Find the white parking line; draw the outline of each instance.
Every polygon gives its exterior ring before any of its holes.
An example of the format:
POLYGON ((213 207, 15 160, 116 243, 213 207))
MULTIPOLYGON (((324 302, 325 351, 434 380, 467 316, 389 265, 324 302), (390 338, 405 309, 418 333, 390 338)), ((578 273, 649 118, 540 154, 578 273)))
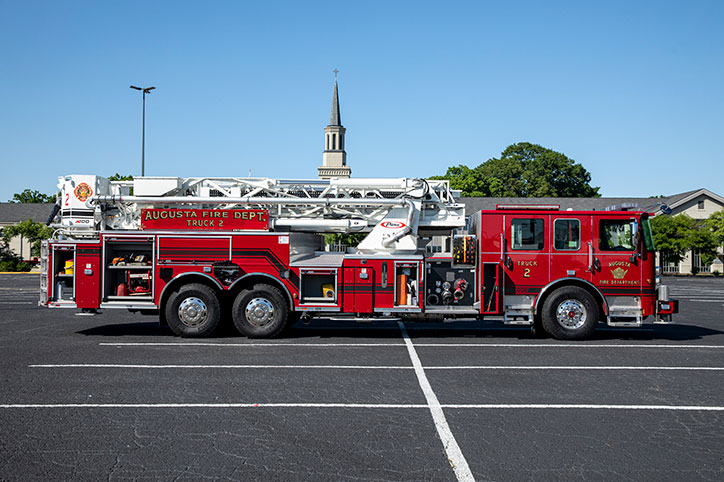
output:
POLYGON ((292 346, 297 347, 301 346, 308 347, 402 347, 406 346, 402 343, 224 343, 202 342, 168 342, 132 343, 128 342, 126 343, 99 343, 99 346, 175 346, 182 347, 195 346, 218 347, 286 347, 292 346))
POLYGON ((27 366, 30 368, 120 368, 143 369, 342 369, 365 370, 371 369, 394 370, 412 370, 413 366, 377 366, 355 365, 177 365, 153 365, 131 364, 37 364, 27 366))
POLYGON ((448 404, 442 406, 443 408, 454 409, 551 409, 561 410, 570 409, 578 410, 582 409, 593 410, 647 410, 678 411, 724 411, 724 406, 720 406, 672 405, 618 405, 596 404, 448 404))
MULTIPOLYGON (((53 409, 76 408, 346 408, 375 409, 430 409, 428 404, 366 404, 344 403, 125 403, 66 403, 64 404, 0 404, 0 408, 9 409, 53 409)), ((624 405, 602 404, 440 404, 440 409, 515 410, 639 410, 664 411, 705 411, 720 412, 724 411, 724 406, 674 405, 624 405)))
MULTIPOLYGON (((410 370, 416 368, 412 366, 387 366, 365 365, 197 365, 175 364, 158 365, 142 364, 30 364, 28 368, 103 368, 112 369, 116 368, 131 369, 331 369, 354 370, 410 370)), ((487 365, 480 365, 458 366, 452 365, 450 366, 423 366, 423 370, 520 370, 585 371, 589 370, 596 371, 600 370, 607 371, 638 371, 724 371, 724 367, 700 366, 532 366, 518 365, 514 366, 500 365, 491 366, 487 365)))
POLYGON ((715 303, 720 303, 724 301, 724 299, 691 299, 688 301, 696 302, 715 303))
POLYGON ((689 349, 724 349, 724 345, 666 344, 595 344, 567 343, 563 342, 559 344, 551 343, 530 343, 526 344, 522 343, 415 343, 415 347, 477 347, 500 348, 560 348, 564 349, 575 348, 593 349, 600 348, 614 348, 618 349, 622 348, 641 349, 680 349, 684 348, 689 349))
POLYGON ((456 475, 458 481, 474 481, 474 477, 462 452, 448 424, 440 404, 425 374, 420 360, 405 328, 404 323, 398 322, 401 331, 419 383, 425 397, 434 421, 437 431, 446 453, 449 461, 456 475))
POLYGON ((423 367, 427 370, 540 370, 565 371, 569 370, 573 371, 578 370, 582 371, 593 370, 612 371, 621 370, 626 371, 630 370, 635 371, 639 370, 646 371, 724 371, 724 367, 708 367, 686 366, 486 366, 429 366, 423 367))
MULTIPOLYGON (((724 345, 669 344, 610 344, 554 343, 472 343, 415 343, 415 347, 476 347, 499 348, 598 348, 667 349, 724 349, 724 345)), ((116 343, 102 342, 98 346, 106 346, 153 347, 157 346, 188 347, 200 346, 205 347, 225 347, 241 348, 248 347, 252 348, 265 347, 275 348, 292 346, 297 347, 323 348, 334 347, 404 347, 404 344, 396 343, 278 343, 224 343, 202 342, 120 342, 116 343)))

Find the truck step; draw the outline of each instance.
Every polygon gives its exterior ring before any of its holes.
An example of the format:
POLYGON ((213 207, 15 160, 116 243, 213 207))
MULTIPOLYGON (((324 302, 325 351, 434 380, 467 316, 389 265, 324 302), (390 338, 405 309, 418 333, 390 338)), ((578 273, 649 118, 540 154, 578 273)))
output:
POLYGON ((639 316, 626 317, 622 316, 609 316, 607 320, 607 325, 611 327, 638 327, 642 325, 642 318, 639 316))

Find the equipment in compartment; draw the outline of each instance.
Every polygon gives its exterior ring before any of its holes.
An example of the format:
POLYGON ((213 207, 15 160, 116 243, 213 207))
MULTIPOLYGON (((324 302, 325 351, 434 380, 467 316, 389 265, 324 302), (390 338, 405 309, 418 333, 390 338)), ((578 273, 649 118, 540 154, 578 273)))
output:
POLYGON ((114 257, 111 261, 111 266, 144 266, 152 264, 148 255, 142 254, 138 254, 131 253, 131 254, 114 257))
POLYGON ((334 298, 335 294, 334 285, 330 283, 328 283, 322 285, 322 293, 324 298, 334 298))
POLYGON ((300 272, 301 296, 300 300, 302 304, 337 303, 337 298, 336 288, 337 280, 337 273, 336 269, 302 269, 300 272))
POLYGON ((52 298, 56 301, 74 301, 74 291, 75 285, 74 281, 75 251, 74 247, 64 246, 58 246, 53 248, 52 268, 53 278, 53 289, 52 298))
POLYGON ((396 273, 395 278, 395 306, 418 306, 418 267, 417 263, 396 263, 395 268, 396 273))
POLYGON ((475 302, 475 268, 467 268, 453 267, 450 260, 429 260, 426 266, 426 284, 425 299, 428 307, 443 306, 452 306, 471 307, 475 302))
POLYGON ((106 238, 105 243, 105 262, 107 269, 105 276, 105 287, 104 296, 106 300, 118 300, 128 297, 148 298, 153 294, 152 256, 154 243, 152 238, 143 237, 129 238, 106 238))
POLYGON ((127 282, 128 290, 130 295, 146 294, 151 292, 151 272, 146 272, 138 273, 129 271, 127 274, 127 282))

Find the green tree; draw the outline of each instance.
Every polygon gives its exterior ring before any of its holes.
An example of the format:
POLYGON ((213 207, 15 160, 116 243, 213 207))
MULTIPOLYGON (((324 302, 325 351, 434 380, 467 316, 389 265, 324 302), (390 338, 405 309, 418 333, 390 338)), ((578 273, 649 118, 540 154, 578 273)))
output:
POLYGON ((492 158, 472 169, 463 165, 449 168, 444 176, 434 177, 438 179, 448 179, 454 189, 461 189, 464 196, 529 197, 599 197, 599 188, 590 186, 591 175, 583 166, 563 154, 536 144, 524 142, 508 146, 501 154, 500 158, 492 158))
POLYGON ((340 244, 345 245, 349 247, 356 247, 367 235, 367 233, 348 233, 344 234, 336 233, 331 234, 324 234, 324 240, 327 245, 340 244))
POLYGON ((472 169, 463 165, 449 167, 444 176, 434 176, 429 179, 446 179, 450 181, 450 186, 452 189, 461 190, 464 196, 471 197, 482 197, 491 196, 491 179, 485 177, 478 169, 472 169))
MULTIPOLYGON (((654 240, 657 250, 661 253, 662 261, 670 261, 674 262, 681 261, 685 253, 689 251, 696 251, 700 255, 703 264, 709 265, 717 258, 717 249, 719 245, 717 238, 712 230, 709 221, 696 220, 684 214, 673 216, 659 215, 651 219, 654 240)), ((697 274, 693 271, 695 267, 692 267, 692 274, 697 274)))
POLYGON ((122 181, 133 180, 133 176, 131 175, 121 175, 117 172, 107 178, 111 181, 122 181))
POLYGON ((659 215, 651 218, 651 224, 655 246, 660 253, 663 261, 678 262, 682 260, 685 254, 690 248, 690 244, 692 237, 692 233, 695 228, 695 224, 693 219, 686 215, 682 214, 677 216, 659 215))
POLYGON ((707 221, 695 220, 695 227, 690 236, 690 243, 691 249, 697 251, 701 257, 702 265, 711 265, 717 256, 717 249, 719 245, 714 235, 706 222, 707 221))
POLYGON ((8 272, 29 271, 32 267, 27 263, 23 262, 21 258, 10 250, 8 245, 8 241, 4 238, 0 238, 0 272, 8 272))
POLYGON ((36 190, 26 189, 19 193, 15 193, 12 200, 9 202, 16 203, 51 203, 56 201, 56 195, 48 195, 41 193, 36 190))
POLYGON ((3 237, 6 244, 13 238, 20 235, 31 243, 31 256, 39 256, 40 252, 40 245, 42 240, 50 238, 54 230, 43 224, 42 224, 29 219, 12 226, 3 227, 3 237))
POLYGON ((724 210, 720 210, 711 214, 706 223, 719 246, 724 245, 724 210))

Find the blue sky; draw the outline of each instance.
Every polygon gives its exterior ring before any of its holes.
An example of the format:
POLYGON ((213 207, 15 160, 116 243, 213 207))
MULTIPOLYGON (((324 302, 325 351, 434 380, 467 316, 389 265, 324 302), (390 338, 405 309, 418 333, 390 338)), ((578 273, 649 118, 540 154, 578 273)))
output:
POLYGON ((51 193, 60 174, 140 174, 141 96, 129 84, 158 87, 147 99, 146 174, 164 176, 248 176, 296 178, 314 178, 322 157, 324 125, 328 124, 334 68, 339 69, 340 104, 347 137, 348 162, 355 177, 418 177, 443 174, 450 165, 476 166, 515 142, 530 141, 564 153, 586 167, 604 196, 643 196, 675 193, 705 187, 724 196, 722 138, 724 127, 724 1, 591 2, 521 1, 427 2, 241 2, 25 2, 0 0, 0 201, 27 187, 51 193))

